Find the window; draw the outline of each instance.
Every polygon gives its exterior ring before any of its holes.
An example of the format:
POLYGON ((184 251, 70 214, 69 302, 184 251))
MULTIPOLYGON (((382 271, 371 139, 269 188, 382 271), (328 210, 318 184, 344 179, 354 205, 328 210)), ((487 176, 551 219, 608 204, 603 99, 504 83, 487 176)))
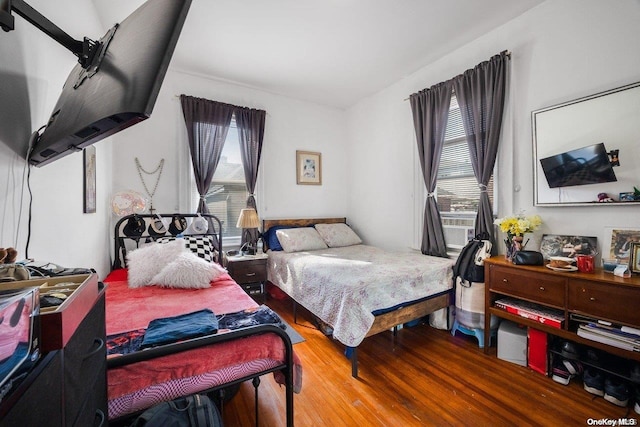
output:
POLYGON ((239 245, 242 230, 236 227, 237 222, 241 209, 245 208, 248 195, 240 151, 240 145, 235 120, 232 120, 224 145, 220 160, 205 198, 209 211, 220 219, 222 223, 222 232, 227 244, 236 240, 239 245))
MULTIPOLYGON (((479 202, 480 190, 474 175, 460 110, 455 94, 452 94, 450 110, 445 135, 445 139, 439 167, 436 192, 438 208, 441 214, 447 246, 450 251, 457 252, 465 245, 469 238, 474 237, 474 222, 479 202)), ((493 175, 487 189, 490 200, 494 204, 494 180, 493 175)))

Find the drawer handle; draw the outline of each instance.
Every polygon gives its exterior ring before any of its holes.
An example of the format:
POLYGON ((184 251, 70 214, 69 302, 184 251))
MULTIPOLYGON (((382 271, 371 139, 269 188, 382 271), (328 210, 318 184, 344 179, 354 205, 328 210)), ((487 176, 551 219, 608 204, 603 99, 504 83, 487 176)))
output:
POLYGON ((502 281, 505 283, 508 283, 508 279, 504 278, 503 279, 502 281))
POLYGON ((545 291, 545 287, 541 286, 540 285, 539 290, 544 291, 545 291))
POLYGON ((82 359, 86 359, 90 358, 99 352, 103 349, 105 344, 104 340, 98 337, 97 337, 95 338, 94 339, 94 344, 97 345, 97 348, 86 354, 82 359))
POLYGON ((596 298, 594 297, 590 297, 589 300, 592 301, 596 301, 596 298))
POLYGON ((257 274, 254 272, 250 272, 252 273, 247 273, 246 276, 249 277, 255 276, 257 274))

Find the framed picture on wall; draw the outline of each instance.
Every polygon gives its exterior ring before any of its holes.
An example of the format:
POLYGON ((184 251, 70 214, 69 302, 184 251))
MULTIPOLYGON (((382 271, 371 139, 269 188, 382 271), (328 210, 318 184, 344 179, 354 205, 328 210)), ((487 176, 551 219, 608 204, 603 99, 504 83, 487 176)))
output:
POLYGON ((321 154, 322 153, 296 150, 296 162, 297 184, 308 185, 322 185, 321 154))
POLYGON ((84 168, 83 166, 84 178, 83 188, 84 200, 84 213, 96 213, 96 150, 94 146, 88 146, 83 150, 84 168))

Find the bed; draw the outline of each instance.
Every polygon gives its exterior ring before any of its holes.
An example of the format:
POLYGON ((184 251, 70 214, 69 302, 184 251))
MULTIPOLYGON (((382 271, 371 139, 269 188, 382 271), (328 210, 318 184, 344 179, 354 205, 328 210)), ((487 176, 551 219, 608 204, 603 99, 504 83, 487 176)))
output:
POLYGON ((347 354, 351 359, 353 378, 358 376, 357 347, 367 337, 420 318, 442 308, 449 308, 452 298, 452 260, 413 253, 393 253, 371 246, 362 244, 361 240, 346 223, 346 218, 321 218, 317 219, 271 219, 263 221, 263 244, 269 254, 267 276, 270 284, 274 285, 330 327, 333 337, 347 347, 347 354), (316 230, 320 236, 320 242, 315 235, 316 230))
MULTIPOLYGON (((222 259, 221 222, 212 215, 175 214, 125 216, 116 223, 113 270, 104 280, 106 287, 107 372, 109 421, 118 423, 157 403, 190 394, 220 390, 247 380, 254 380, 257 400, 260 376, 273 372, 276 381, 285 386, 287 425, 293 425, 293 394, 301 389, 301 367, 293 351, 291 341, 283 327, 274 321, 251 322, 256 313, 267 313, 271 309, 258 305, 226 272, 217 262, 222 259), (207 312, 207 325, 215 323, 214 330, 194 328, 190 323, 188 330, 190 334, 170 343, 161 342, 140 349, 151 336, 152 322, 207 312), (188 221, 201 221, 196 227, 188 221)), ((258 418, 256 401, 256 424, 258 418)))

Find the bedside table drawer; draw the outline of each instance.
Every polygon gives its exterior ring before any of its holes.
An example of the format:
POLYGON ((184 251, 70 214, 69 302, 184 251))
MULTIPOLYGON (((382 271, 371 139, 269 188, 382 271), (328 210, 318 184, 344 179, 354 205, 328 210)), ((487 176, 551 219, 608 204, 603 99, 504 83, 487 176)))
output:
POLYGON ((560 307, 564 307, 565 301, 565 278, 561 276, 555 277, 545 274, 529 272, 524 273, 515 268, 491 265, 491 279, 489 286, 491 291, 529 300, 535 301, 539 303, 560 307))
POLYGON ((266 264, 266 260, 250 260, 252 261, 233 262, 228 264, 227 266, 229 273, 237 283, 241 284, 248 283, 263 282, 267 280, 266 264))

